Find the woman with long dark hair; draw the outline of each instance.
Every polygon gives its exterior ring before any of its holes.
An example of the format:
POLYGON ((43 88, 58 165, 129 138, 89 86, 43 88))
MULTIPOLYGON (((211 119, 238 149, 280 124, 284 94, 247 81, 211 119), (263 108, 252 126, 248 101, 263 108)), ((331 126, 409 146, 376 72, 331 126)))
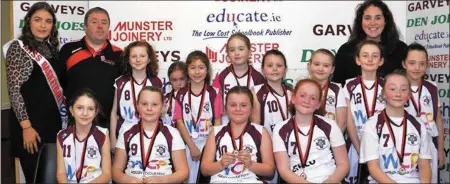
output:
POLYGON ((355 60, 357 45, 364 40, 374 40, 378 42, 382 45, 382 50, 384 57, 384 63, 378 70, 378 76, 383 77, 396 69, 402 69, 402 60, 406 51, 407 44, 400 40, 400 32, 395 22, 392 14, 387 5, 380 0, 367 0, 358 5, 353 25, 353 29, 349 38, 349 41, 341 45, 336 55, 335 60, 336 66, 333 75, 332 81, 343 84, 348 79, 356 77, 360 75, 361 68, 356 64, 355 60))
POLYGON ((55 143, 57 132, 66 126, 67 118, 62 89, 57 77, 61 68, 58 62, 58 32, 56 28, 56 16, 51 6, 45 2, 37 2, 31 7, 23 19, 25 23, 20 38, 7 43, 3 48, 6 55, 6 66, 8 90, 12 108, 9 122, 10 126, 12 151, 14 156, 19 157, 24 173, 27 182, 32 182, 39 149, 45 143, 55 143))

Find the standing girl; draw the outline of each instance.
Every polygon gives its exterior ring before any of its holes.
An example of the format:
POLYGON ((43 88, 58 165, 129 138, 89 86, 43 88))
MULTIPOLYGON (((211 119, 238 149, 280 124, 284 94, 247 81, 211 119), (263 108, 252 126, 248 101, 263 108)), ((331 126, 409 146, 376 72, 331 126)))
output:
POLYGON ((164 125, 159 121, 164 108, 163 99, 163 94, 160 88, 153 86, 146 86, 140 92, 137 101, 137 108, 140 121, 127 130, 122 129, 117 142, 114 160, 113 171, 113 180, 118 183, 181 183, 187 179, 189 171, 187 164, 185 152, 185 146, 178 131, 173 127, 164 125))
POLYGON ((137 95, 144 86, 155 86, 161 88, 162 84, 161 80, 157 77, 158 64, 155 52, 151 45, 144 41, 136 41, 129 44, 125 49, 123 56, 123 75, 116 79, 114 86, 116 89, 111 115, 110 128, 111 132, 110 136, 111 140, 111 150, 114 151, 117 135, 123 123, 133 125, 135 124, 140 120, 136 113, 137 109, 137 105, 136 101, 137 95))
POLYGON ((348 156, 350 163, 350 172, 346 179, 346 182, 351 183, 355 183, 357 179, 357 176, 361 176, 367 174, 365 166, 359 166, 360 140, 361 135, 361 131, 367 119, 371 117, 375 112, 384 109, 384 100, 382 96, 382 90, 383 80, 376 74, 378 67, 383 64, 383 57, 379 43, 371 40, 364 40, 358 47, 357 52, 358 54, 355 59, 357 64, 361 66, 361 76, 347 80, 344 88, 344 92, 348 109, 347 110, 347 132, 352 144, 347 146, 348 156), (358 167, 362 167, 361 172, 364 174, 358 175, 358 167))
POLYGON ((252 114, 252 122, 262 124, 267 130, 271 136, 275 124, 287 120, 291 115, 289 112, 289 104, 291 95, 291 89, 282 82, 287 70, 286 60, 284 55, 281 51, 275 50, 269 50, 264 54, 262 62, 262 71, 267 80, 264 84, 254 86, 253 91, 254 100, 255 98, 254 110, 252 114))
MULTIPOLYGON (((227 57, 230 61, 231 65, 224 69, 214 80, 213 86, 220 89, 222 92, 223 101, 226 97, 228 90, 235 86, 246 86, 247 88, 251 88, 256 85, 263 84, 264 82, 264 77, 249 64, 249 59, 251 56, 251 45, 250 41, 248 37, 241 33, 235 33, 228 38, 226 49, 227 47, 227 57)), ((222 122, 228 123, 228 119, 225 113, 222 118, 222 122)))
POLYGON ((274 164, 272 151, 272 145, 270 141, 270 136, 263 126, 249 122, 249 118, 253 107, 253 97, 250 90, 245 87, 234 86, 229 92, 226 98, 226 107, 230 120, 229 124, 214 127, 213 132, 208 137, 207 142, 202 160, 201 171, 203 175, 211 176, 210 183, 261 183, 264 181, 259 177, 272 177, 274 173, 274 164))
POLYGON ((431 155, 431 150, 430 137, 424 125, 419 118, 416 118, 405 111, 404 106, 410 98, 410 85, 408 80, 404 74, 394 73, 386 75, 385 84, 383 88, 383 96, 386 100, 386 108, 368 119, 362 131, 361 148, 360 163, 367 163, 368 169, 370 173, 369 183, 430 183, 431 175, 430 163, 431 155))
POLYGON ((406 70, 407 77, 411 84, 411 91, 412 93, 411 98, 408 102, 405 107, 409 114, 418 117, 423 121, 426 128, 427 128, 428 134, 432 136, 432 144, 431 148, 432 158, 431 162, 432 178, 431 183, 439 183, 439 169, 443 166, 445 161, 444 144, 444 130, 441 112, 439 109, 441 104, 439 99, 437 87, 435 83, 423 78, 428 67, 428 54, 426 48, 417 43, 413 43, 407 47, 407 52, 406 57, 403 62, 403 66, 406 70))
POLYGON ((296 85, 292 97, 292 102, 295 107, 295 115, 291 118, 275 126, 273 134, 273 150, 279 174, 283 180, 289 183, 304 183, 308 182, 317 183, 338 183, 347 175, 349 168, 349 164, 343 136, 337 124, 332 120, 313 114, 320 106, 320 102, 322 97, 321 86, 313 80, 309 79, 302 79, 296 85))
POLYGON ((92 92, 86 88, 83 88, 76 93, 73 100, 69 105, 69 109, 75 120, 75 124, 61 131, 57 134, 57 169, 56 178, 59 183, 86 183, 90 182, 95 183, 107 183, 111 181, 111 168, 110 145, 107 129, 95 125, 95 118, 100 109, 98 101, 95 98, 92 92))
POLYGON ((346 126, 345 122, 347 117, 347 107, 343 91, 340 84, 332 82, 330 82, 330 77, 334 70, 334 56, 329 50, 325 49, 318 49, 312 53, 311 59, 307 67, 310 74, 310 78, 314 80, 320 84, 322 88, 322 99, 319 110, 319 114, 326 117, 336 121, 338 125, 342 132, 344 131, 346 126))
POLYGON ((188 70, 189 82, 185 88, 180 89, 177 95, 177 103, 175 107, 175 111, 174 118, 177 122, 177 127, 187 146, 187 150, 186 152, 188 160, 190 173, 188 183, 195 183, 197 179, 197 175, 199 171, 199 163, 204 145, 209 134, 211 126, 221 124, 220 118, 223 110, 223 106, 222 97, 219 90, 209 85, 210 77, 210 63, 206 54, 200 51, 193 51, 187 57, 186 62, 188 70))
POLYGON ((163 119, 163 123, 170 126, 176 127, 176 121, 173 119, 176 100, 176 97, 178 90, 185 87, 187 82, 187 68, 185 63, 183 62, 178 61, 171 64, 168 70, 168 73, 169 81, 172 87, 172 91, 165 95, 165 102, 164 100, 166 112, 164 117, 163 119))

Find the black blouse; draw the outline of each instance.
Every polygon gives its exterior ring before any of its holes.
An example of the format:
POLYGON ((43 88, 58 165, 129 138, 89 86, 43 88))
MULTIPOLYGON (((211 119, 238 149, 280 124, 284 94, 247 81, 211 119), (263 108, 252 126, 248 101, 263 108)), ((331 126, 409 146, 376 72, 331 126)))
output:
MULTIPOLYGON (((338 51, 335 57, 335 64, 336 64, 332 79, 333 82, 341 83, 343 85, 347 79, 353 78, 361 75, 361 66, 357 65, 355 59, 357 47, 358 42, 353 42, 349 41, 341 46, 338 51)), ((384 58, 384 64, 378 68, 377 73, 378 76, 383 77, 396 69, 402 69, 402 61, 406 53, 407 45, 403 42, 399 40, 394 48, 389 51, 385 51, 384 58)))

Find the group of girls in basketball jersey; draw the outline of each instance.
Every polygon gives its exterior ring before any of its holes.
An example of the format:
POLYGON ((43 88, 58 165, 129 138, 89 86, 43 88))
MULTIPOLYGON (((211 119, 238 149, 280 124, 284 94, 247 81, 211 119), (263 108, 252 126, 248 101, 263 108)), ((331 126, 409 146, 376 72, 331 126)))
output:
POLYGON ((200 182, 223 183, 259 183, 348 182, 438 182, 438 168, 443 162, 443 130, 436 85, 432 82, 423 79, 427 68, 427 51, 423 46, 414 43, 409 46, 403 64, 407 74, 398 72, 390 74, 383 79, 377 75, 377 68, 383 64, 384 56, 378 43, 370 40, 362 41, 358 46, 355 61, 361 68, 361 76, 347 80, 344 86, 329 81, 334 69, 334 55, 326 49, 315 50, 307 67, 311 77, 299 81, 293 89, 283 83, 287 68, 287 60, 280 50, 271 50, 264 54, 261 67, 262 75, 248 63, 251 54, 250 41, 244 34, 236 33, 227 40, 227 54, 231 64, 217 75, 213 85, 211 85, 211 64, 205 53, 197 50, 190 53, 184 62, 175 62, 169 67, 168 75, 172 90, 164 96, 161 81, 157 76, 158 65, 153 47, 144 41, 136 41, 127 46, 124 53, 124 75, 118 78, 114 86, 116 91, 111 118, 111 132, 95 125, 95 117, 100 108, 93 95, 88 89, 80 90, 68 107, 75 119, 70 127, 59 132, 57 136, 57 176, 58 182, 110 182, 111 178, 117 183, 195 183, 200 182), (115 155, 111 166, 111 153, 115 155))

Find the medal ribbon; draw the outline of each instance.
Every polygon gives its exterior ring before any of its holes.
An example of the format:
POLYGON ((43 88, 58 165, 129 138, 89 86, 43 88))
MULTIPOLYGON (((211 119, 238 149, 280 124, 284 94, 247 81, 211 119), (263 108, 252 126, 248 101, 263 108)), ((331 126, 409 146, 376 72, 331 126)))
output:
POLYGON ((196 131, 197 124, 201 116, 203 109, 202 109, 205 99, 206 87, 206 83, 205 83, 202 91, 200 105, 198 109, 197 118, 197 120, 194 118, 193 113, 191 102, 191 95, 192 91, 189 83, 188 86, 188 99, 189 107, 191 112, 191 116, 193 123, 194 131, 196 131))
MULTIPOLYGON (((135 81, 133 77, 131 75, 130 80, 132 95, 133 104, 134 106, 136 112, 137 110, 137 103, 135 95, 135 91, 134 82, 135 81)), ((143 85, 141 89, 145 87, 147 82, 147 77, 145 77, 143 83, 143 85)), ((135 114, 136 118, 140 119, 139 118, 135 112, 135 114)), ((137 84, 137 81, 136 82, 137 84)))
POLYGON ((246 126, 245 127, 241 133, 238 138, 239 138, 239 148, 238 150, 237 143, 235 141, 231 125, 230 121, 228 124, 228 130, 231 137, 232 142, 233 146, 233 149, 236 150, 241 151, 243 148, 243 136, 247 130, 250 126, 250 122, 247 122, 246 126))
POLYGON ((404 154, 405 150, 406 134, 407 128, 406 115, 406 111, 405 113, 402 122, 402 127, 403 131, 402 134, 401 149, 399 153, 396 146, 396 140, 390 123, 392 122, 391 118, 390 120, 386 113, 386 110, 384 110, 384 119, 388 128, 390 136, 391 136, 393 144, 401 164, 403 163, 404 154))
POLYGON ((168 99, 169 106, 167 110, 168 114, 172 114, 172 99, 174 95, 174 94, 175 93, 173 89, 169 94, 168 99))
MULTIPOLYGON (((325 85, 322 89, 322 95, 323 93, 321 104, 321 108, 326 109, 326 101, 328 93, 329 83, 329 81, 327 81, 325 85)), ((324 113, 323 115, 325 115, 324 113)))
POLYGON ((420 83, 419 83, 417 91, 418 93, 418 97, 417 102, 415 99, 413 94, 411 94, 411 99, 413 106, 415 109, 417 113, 416 117, 420 117, 421 113, 422 113, 421 110, 421 105, 420 100, 423 84, 422 86, 423 82, 423 79, 421 79, 420 83))
MULTIPOLYGON (((251 76, 252 72, 252 67, 249 66, 248 70, 247 81, 247 87, 250 87, 251 78, 252 74, 251 76)), ((233 65, 231 65, 231 69, 233 76, 234 76, 238 86, 241 86, 238 80, 238 78, 234 70, 233 65)))
POLYGON ((362 91, 365 108, 367 117, 369 118, 370 117, 374 114, 376 105, 376 101, 378 89, 378 81, 376 78, 372 87, 371 88, 375 87, 374 88, 374 93, 372 101, 372 105, 371 109, 369 109, 367 101, 366 89, 366 85, 364 84, 364 80, 361 78, 360 77, 362 91))
POLYGON ((144 140, 145 132, 142 122, 139 122, 140 126, 140 142, 141 150, 142 168, 144 172, 149 162, 149 158, 151 154, 154 142, 155 142, 156 135, 159 133, 159 121, 158 123, 155 127, 153 134, 151 138, 150 144, 146 152, 145 148, 145 144, 144 140))
POLYGON ((300 159, 302 166, 306 165, 307 160, 309 155, 309 152, 311 145, 313 133, 314 123, 314 115, 311 120, 310 126, 308 133, 308 141, 307 146, 305 152, 305 154, 303 154, 301 146, 300 139, 299 135, 298 135, 300 131, 296 120, 294 116, 293 120, 295 133, 295 136, 298 148, 299 154, 300 159))
POLYGON ((273 95, 276 100, 278 106, 280 110, 280 112, 282 116, 283 121, 287 120, 288 116, 289 109, 288 105, 289 103, 288 96, 286 88, 282 85, 282 87, 284 94, 285 98, 286 106, 287 113, 285 114, 282 108, 281 104, 279 100, 275 94, 274 91, 275 91, 270 85, 266 84, 268 87, 269 92, 273 95))
MULTIPOLYGON (((80 183, 82 175, 85 158, 86 152, 87 141, 90 135, 92 130, 93 126, 92 124, 91 129, 86 137, 83 141, 83 146, 81 154, 81 161, 79 168, 77 170, 76 175, 77 183, 80 183)), ((79 140, 78 139, 76 133, 76 127, 74 124, 73 129, 74 134, 73 138, 74 146, 76 146, 75 139, 79 140)), ((76 152, 75 150, 75 154, 76 156, 76 152)), ((75 160, 77 160, 76 158, 75 156, 75 160)), ((76 151, 76 148, 75 149, 76 151)))

